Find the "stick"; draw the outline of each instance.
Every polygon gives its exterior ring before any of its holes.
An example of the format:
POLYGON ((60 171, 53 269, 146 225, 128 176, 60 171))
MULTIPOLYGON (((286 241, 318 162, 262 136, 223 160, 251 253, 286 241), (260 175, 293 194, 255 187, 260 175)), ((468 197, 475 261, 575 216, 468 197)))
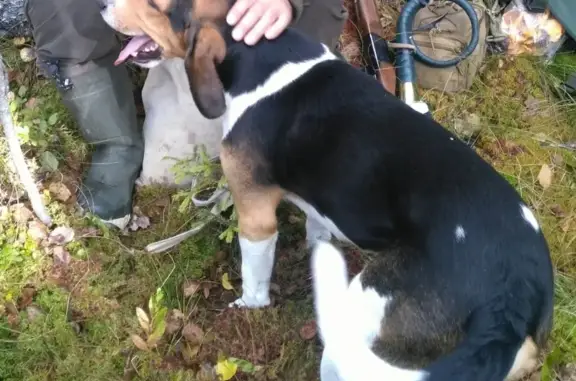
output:
POLYGON ((8 75, 3 60, 2 55, 0 51, 0 122, 3 126, 4 133, 9 145, 10 157, 16 169, 17 174, 27 193, 33 209, 36 215, 45 225, 50 226, 52 221, 46 210, 39 192, 25 161, 24 156, 15 131, 8 101, 9 84, 8 75))

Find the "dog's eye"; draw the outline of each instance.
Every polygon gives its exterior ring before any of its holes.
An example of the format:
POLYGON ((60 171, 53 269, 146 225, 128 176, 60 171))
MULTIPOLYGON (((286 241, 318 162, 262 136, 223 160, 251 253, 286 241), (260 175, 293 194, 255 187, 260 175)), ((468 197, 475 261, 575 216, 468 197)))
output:
POLYGON ((173 30, 177 32, 185 30, 190 24, 191 1, 187 0, 174 0, 169 8, 166 12, 171 24, 173 30))

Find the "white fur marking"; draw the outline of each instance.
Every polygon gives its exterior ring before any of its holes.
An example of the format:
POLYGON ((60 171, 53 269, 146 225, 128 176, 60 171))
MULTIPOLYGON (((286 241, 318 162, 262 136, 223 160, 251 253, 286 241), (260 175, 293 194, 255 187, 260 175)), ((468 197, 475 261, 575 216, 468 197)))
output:
POLYGON ((310 247, 315 245, 319 240, 330 240, 330 233, 335 236, 338 240, 351 243, 351 242, 335 224, 332 220, 327 217, 322 215, 312 206, 298 196, 293 194, 287 194, 285 199, 296 205, 299 209, 306 213, 307 217, 306 229, 307 231, 307 242, 310 247))
POLYGON ((241 271, 243 292, 242 297, 230 304, 230 307, 237 306, 242 307, 255 308, 264 307, 270 304, 269 292, 271 275, 273 269, 276 244, 278 237, 277 231, 274 235, 264 240, 255 242, 243 237, 239 238, 242 260, 241 271))
POLYGON ((224 117, 223 132, 224 130, 223 139, 225 139, 243 113, 248 109, 263 99, 272 95, 278 92, 296 80, 310 70, 316 65, 325 61, 337 59, 335 55, 329 51, 330 50, 324 45, 325 52, 319 57, 309 60, 295 63, 291 62, 286 63, 273 73, 269 77, 263 84, 248 92, 232 97, 226 93, 227 106, 227 110, 224 117))
POLYGON ((421 381, 427 376, 426 372, 409 370, 398 368, 377 357, 371 350, 373 342, 379 334, 385 314, 386 306, 391 300, 388 296, 381 296, 372 288, 363 288, 359 274, 347 288, 348 275, 343 255, 333 246, 326 242, 319 242, 314 250, 312 261, 315 301, 317 320, 325 347, 322 360, 321 381, 372 381, 383 380, 406 381, 421 381))
POLYGON ((534 229, 537 233, 539 230, 539 225, 537 220, 535 216, 531 210, 525 205, 521 204, 521 212, 523 217, 525 221, 529 223, 534 229))
POLYGON ((463 242, 466 236, 466 233, 464 229, 461 225, 457 225, 455 229, 455 235, 457 242, 463 242))

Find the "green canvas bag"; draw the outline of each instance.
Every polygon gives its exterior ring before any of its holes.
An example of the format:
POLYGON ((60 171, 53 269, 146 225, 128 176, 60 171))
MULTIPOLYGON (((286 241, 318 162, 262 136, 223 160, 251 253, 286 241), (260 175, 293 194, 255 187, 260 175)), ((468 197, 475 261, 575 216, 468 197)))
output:
MULTIPOLYGON (((413 27, 413 38, 414 42, 424 54, 434 59, 444 61, 454 58, 463 50, 470 41, 471 31, 470 22, 465 12, 454 3, 437 0, 420 10, 415 17, 413 27)), ((480 0, 473 0, 472 5, 476 11, 480 25, 478 46, 471 55, 456 66, 442 69, 429 67, 417 61, 415 62, 418 86, 422 88, 450 92, 456 92, 469 89, 486 55, 486 40, 488 25, 488 18, 486 14, 486 8, 480 0)))

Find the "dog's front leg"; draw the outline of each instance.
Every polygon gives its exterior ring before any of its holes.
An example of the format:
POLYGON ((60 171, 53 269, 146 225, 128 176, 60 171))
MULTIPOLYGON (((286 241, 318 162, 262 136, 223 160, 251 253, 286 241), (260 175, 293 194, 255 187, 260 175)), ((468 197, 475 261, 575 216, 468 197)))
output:
POLYGON ((254 308, 269 306, 270 302, 269 291, 274 262, 276 243, 278 238, 276 210, 283 196, 282 190, 274 186, 263 186, 253 181, 252 160, 249 153, 224 145, 220 155, 223 170, 231 192, 238 217, 239 225, 239 240, 242 262, 241 269, 243 293, 241 297, 229 305, 234 306, 254 308))

